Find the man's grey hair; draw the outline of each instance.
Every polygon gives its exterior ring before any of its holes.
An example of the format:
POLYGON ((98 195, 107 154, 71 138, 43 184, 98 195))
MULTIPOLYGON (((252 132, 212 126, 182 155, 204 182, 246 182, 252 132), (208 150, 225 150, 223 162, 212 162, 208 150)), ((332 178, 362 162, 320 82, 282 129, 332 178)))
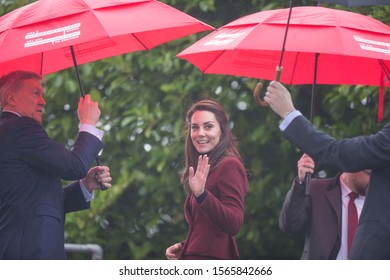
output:
POLYGON ((7 91, 11 90, 12 91, 16 91, 20 89, 22 85, 24 80, 33 79, 35 79, 42 80, 42 76, 34 72, 21 70, 17 70, 9 73, 5 75, 0 78, 0 107, 3 108, 7 105, 6 96, 5 96, 7 91))

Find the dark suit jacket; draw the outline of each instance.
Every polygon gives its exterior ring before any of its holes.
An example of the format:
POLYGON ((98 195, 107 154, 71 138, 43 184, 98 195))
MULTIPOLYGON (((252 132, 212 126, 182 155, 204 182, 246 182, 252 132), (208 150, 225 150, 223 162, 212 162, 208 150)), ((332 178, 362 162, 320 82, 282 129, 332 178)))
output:
POLYGON ((282 231, 289 233, 303 231, 306 233, 304 249, 302 254, 301 259, 314 259, 318 260, 325 259, 336 259, 341 243, 341 204, 341 191, 339 179, 340 175, 327 179, 312 179, 310 183, 311 191, 309 196, 305 196, 305 183, 299 184, 295 179, 291 187, 286 196, 279 219, 279 225, 282 231))
POLYGON ((199 204, 193 195, 187 197, 184 208, 185 212, 185 217, 189 225, 189 232, 182 250, 182 256, 191 255, 221 259, 235 259, 239 258, 239 254, 234 236, 238 233, 242 226, 244 221, 244 198, 247 191, 247 181, 246 172, 241 162, 237 158, 229 157, 222 160, 218 166, 209 175, 207 179, 205 189, 208 192, 206 198, 199 204))
POLYGON ((338 141, 330 136, 319 131, 306 119, 302 116, 295 118, 283 133, 288 140, 310 156, 319 164, 327 164, 348 172, 354 172, 365 169, 371 169, 372 171, 368 190, 353 243, 351 254, 351 259, 390 259, 390 123, 386 124, 383 129, 371 136, 364 136, 351 138, 338 141))
POLYGON ((96 156, 103 146, 100 140, 87 132, 80 132, 72 151, 52 141, 38 122, 29 117, 19 117, 11 113, 4 112, 0 116, 0 251, 0 259, 65 259, 64 242, 64 213, 90 207, 85 201, 78 183, 74 183, 62 189, 61 179, 70 180, 76 180, 85 177, 96 156))

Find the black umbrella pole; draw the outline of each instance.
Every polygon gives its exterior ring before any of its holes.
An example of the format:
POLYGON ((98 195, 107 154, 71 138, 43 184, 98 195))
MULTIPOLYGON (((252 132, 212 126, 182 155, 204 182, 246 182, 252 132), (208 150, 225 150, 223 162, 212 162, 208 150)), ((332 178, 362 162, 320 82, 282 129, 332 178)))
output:
MULTIPOLYGON (((80 76, 80 75, 76 58, 73 46, 70 46, 71 53, 75 69, 78 82, 80 91, 80 95, 83 97, 85 97, 84 89, 82 83, 80 76)), ((96 158, 96 162, 98 166, 101 166, 101 158, 99 154, 96 158)), ((107 189, 104 185, 100 184, 100 189, 103 190, 107 190, 107 189)))
MULTIPOLYGON (((315 53, 314 73, 312 89, 311 96, 311 103, 310 118, 310 122, 313 122, 314 111, 315 103, 315 99, 316 83, 317 73, 318 61, 319 53, 315 53)), ((310 185, 311 177, 311 173, 306 173, 305 180, 305 195, 309 196, 311 187, 310 185)))
POLYGON ((73 46, 70 46, 71 53, 75 69, 77 78, 80 91, 80 94, 83 98, 85 95, 85 94, 84 90, 80 76, 80 75, 76 58, 74 51, 74 50, 73 46))
POLYGON ((311 175, 310 173, 306 173, 305 178, 305 195, 308 196, 310 195, 310 187, 311 179, 311 175))

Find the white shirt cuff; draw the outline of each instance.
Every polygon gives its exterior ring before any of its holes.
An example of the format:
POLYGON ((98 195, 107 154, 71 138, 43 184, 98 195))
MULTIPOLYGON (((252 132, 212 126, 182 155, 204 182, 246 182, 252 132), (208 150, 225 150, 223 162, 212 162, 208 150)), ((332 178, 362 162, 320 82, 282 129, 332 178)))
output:
POLYGON ((93 200, 94 198, 94 192, 90 193, 86 188, 82 181, 83 180, 79 180, 80 187, 84 196, 84 197, 87 203, 88 202, 89 202, 93 200))
POLYGON ((282 131, 284 131, 294 119, 298 116, 302 115, 300 111, 296 110, 288 114, 286 117, 279 126, 279 129, 282 131))
POLYGON ((79 132, 80 131, 82 131, 87 132, 95 136, 100 140, 102 140, 104 132, 102 130, 98 129, 95 127, 91 125, 87 124, 80 124, 79 132))

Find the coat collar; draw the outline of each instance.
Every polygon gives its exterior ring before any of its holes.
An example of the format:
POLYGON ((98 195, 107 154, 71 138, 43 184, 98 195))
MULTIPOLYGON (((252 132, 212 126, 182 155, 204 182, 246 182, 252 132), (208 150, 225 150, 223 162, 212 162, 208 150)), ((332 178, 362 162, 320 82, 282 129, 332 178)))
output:
POLYGON ((0 117, 1 118, 17 117, 19 116, 15 113, 7 111, 3 111, 5 112, 1 112, 0 117))

